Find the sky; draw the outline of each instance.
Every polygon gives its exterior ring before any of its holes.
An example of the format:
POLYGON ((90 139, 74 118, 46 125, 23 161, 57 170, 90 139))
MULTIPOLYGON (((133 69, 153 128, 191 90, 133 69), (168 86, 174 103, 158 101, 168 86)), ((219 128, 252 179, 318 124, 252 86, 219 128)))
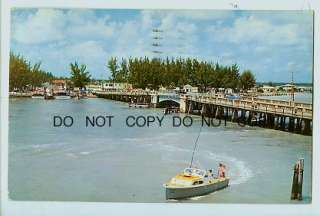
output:
POLYGON ((111 76, 107 66, 107 61, 112 57, 122 58, 135 57, 190 57, 226 65, 238 64, 241 71, 249 69, 254 73, 258 82, 290 82, 293 71, 294 81, 298 83, 312 83, 313 35, 313 20, 312 13, 307 11, 260 11, 186 10, 138 10, 110 9, 106 10, 66 9, 12 9, 11 20, 11 51, 17 54, 21 54, 33 63, 41 62, 43 69, 52 73, 57 76, 70 76, 70 63, 76 61, 82 64, 86 64, 93 78, 100 79, 107 79, 111 76), (159 43, 160 47, 153 47, 152 43, 159 43), (154 54, 154 50, 161 51, 163 54, 154 54), (153 29, 158 29, 163 32, 153 32, 153 29), (154 37, 162 37, 155 41, 154 37))

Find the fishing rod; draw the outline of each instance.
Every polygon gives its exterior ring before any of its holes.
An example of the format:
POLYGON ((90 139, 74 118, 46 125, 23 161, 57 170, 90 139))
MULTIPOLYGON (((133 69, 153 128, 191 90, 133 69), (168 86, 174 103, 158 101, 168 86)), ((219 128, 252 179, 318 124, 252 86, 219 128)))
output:
POLYGON ((200 127, 198 135, 196 139, 193 151, 190 165, 190 169, 192 166, 194 157, 195 151, 196 150, 198 141, 201 133, 202 127, 201 123, 200 126, 200 127))

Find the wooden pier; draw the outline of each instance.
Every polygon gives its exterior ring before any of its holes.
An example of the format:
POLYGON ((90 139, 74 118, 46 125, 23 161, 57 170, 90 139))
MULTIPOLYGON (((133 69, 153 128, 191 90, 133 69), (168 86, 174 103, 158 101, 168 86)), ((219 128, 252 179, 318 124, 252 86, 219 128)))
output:
POLYGON ((181 112, 198 115, 201 114, 208 117, 220 119, 224 119, 227 121, 238 122, 239 124, 256 126, 306 135, 312 135, 312 114, 313 116, 312 104, 300 103, 289 101, 272 100, 255 98, 256 97, 237 99, 230 99, 216 95, 203 94, 191 95, 169 95, 157 94, 157 92, 148 93, 146 92, 97 92, 96 94, 98 97, 130 103, 143 104, 150 104, 150 107, 159 107, 158 105, 165 100, 171 100, 175 102, 179 101, 179 108, 181 112))
POLYGON ((119 101, 125 102, 131 104, 151 104, 151 95, 147 93, 143 92, 135 93, 137 92, 96 92, 95 95, 100 98, 102 98, 119 101))
POLYGON ((250 98, 238 99, 238 100, 219 97, 205 96, 183 96, 184 105, 180 106, 184 109, 181 111, 193 114, 202 114, 205 116, 236 122, 246 125, 256 126, 273 129, 308 135, 312 135, 312 104, 298 103, 290 101, 281 101, 264 99, 250 98))

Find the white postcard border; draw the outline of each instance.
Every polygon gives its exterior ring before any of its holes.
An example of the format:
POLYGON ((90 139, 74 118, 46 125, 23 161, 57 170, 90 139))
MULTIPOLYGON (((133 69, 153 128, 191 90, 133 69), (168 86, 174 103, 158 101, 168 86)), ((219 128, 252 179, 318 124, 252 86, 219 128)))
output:
POLYGON ((317 0, 285 0, 279 1, 275 0, 261 1, 239 0, 235 1, 229 0, 221 0, 217 2, 210 0, 142 0, 138 1, 126 0, 110 0, 106 1, 100 0, 9 0, 3 0, 1 3, 1 59, 0 63, 1 71, 0 82, 1 113, 0 118, 1 126, 0 130, 1 150, 1 188, 0 215, 9 216, 15 215, 19 216, 24 215, 40 216, 53 215, 73 215, 77 216, 86 215, 168 215, 193 215, 197 214, 206 215, 320 215, 320 174, 319 170, 320 158, 320 149, 319 124, 313 123, 313 155, 312 204, 290 205, 283 204, 279 205, 267 204, 269 205, 253 204, 185 204, 179 203, 175 204, 155 203, 151 204, 137 203, 105 203, 83 202, 30 202, 10 201, 8 198, 8 111, 9 61, 10 39, 10 9, 14 7, 44 7, 67 8, 93 8, 160 9, 195 9, 260 10, 292 10, 311 9, 315 11, 314 39, 314 80, 313 99, 314 109, 313 122, 319 123, 320 115, 317 111, 320 107, 319 97, 320 75, 320 2, 317 0))

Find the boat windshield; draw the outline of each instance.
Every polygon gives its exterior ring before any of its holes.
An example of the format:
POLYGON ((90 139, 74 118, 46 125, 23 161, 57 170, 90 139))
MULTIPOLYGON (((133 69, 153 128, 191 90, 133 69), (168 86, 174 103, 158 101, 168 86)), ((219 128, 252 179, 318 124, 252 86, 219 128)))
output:
POLYGON ((186 168, 184 171, 184 175, 187 176, 197 176, 201 177, 205 176, 205 172, 206 173, 204 170, 193 168, 186 168))

